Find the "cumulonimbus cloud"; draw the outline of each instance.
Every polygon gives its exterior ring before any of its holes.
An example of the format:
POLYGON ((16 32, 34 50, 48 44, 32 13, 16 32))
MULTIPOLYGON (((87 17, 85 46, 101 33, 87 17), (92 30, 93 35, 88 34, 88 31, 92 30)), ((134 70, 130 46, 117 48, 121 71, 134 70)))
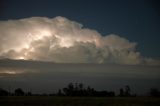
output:
POLYGON ((0 58, 21 59, 30 60, 53 61, 59 63, 107 63, 130 64, 134 65, 139 64, 160 64, 156 60, 144 58, 136 49, 137 44, 119 36, 114 34, 103 36, 95 30, 84 28, 82 24, 70 20, 64 17, 59 16, 51 19, 44 17, 35 17, 16 20, 0 21, 0 58))

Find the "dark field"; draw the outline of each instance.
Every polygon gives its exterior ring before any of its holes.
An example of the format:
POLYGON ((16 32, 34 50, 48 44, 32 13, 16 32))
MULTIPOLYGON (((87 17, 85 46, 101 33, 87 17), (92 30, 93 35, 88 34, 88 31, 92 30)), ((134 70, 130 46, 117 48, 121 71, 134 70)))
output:
POLYGON ((0 97, 0 106, 160 106, 160 98, 142 97, 62 97, 44 96, 16 96, 12 97, 0 97))

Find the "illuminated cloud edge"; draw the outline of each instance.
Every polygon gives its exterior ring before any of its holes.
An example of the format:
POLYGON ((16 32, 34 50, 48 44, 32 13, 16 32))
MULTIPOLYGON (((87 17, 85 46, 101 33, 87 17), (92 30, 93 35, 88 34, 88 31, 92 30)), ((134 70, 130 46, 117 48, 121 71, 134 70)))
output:
POLYGON ((159 65, 159 60, 155 60, 151 58, 146 58, 141 55, 136 49, 137 43, 131 42, 127 39, 114 34, 110 34, 103 37, 98 31, 88 28, 84 28, 82 24, 78 23, 79 22, 72 21, 64 17, 59 16, 54 18, 40 17, 34 17, 16 20, 0 21, 0 58, 19 59, 29 60, 48 61, 52 61, 56 63, 110 63, 123 64, 136 65, 140 64, 155 65, 159 65))

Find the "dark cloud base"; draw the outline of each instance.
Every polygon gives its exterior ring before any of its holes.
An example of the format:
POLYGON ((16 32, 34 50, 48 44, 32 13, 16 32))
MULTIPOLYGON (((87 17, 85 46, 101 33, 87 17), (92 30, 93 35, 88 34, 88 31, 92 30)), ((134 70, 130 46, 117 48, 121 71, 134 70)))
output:
POLYGON ((4 60, 0 60, 0 87, 3 88, 8 89, 9 86, 13 89, 19 87, 24 88, 22 89, 27 90, 32 89, 34 93, 35 92, 41 93, 44 92, 54 92, 59 88, 61 88, 67 85, 68 83, 73 82, 81 82, 87 85, 89 85, 99 90, 106 90, 104 89, 114 90, 118 93, 118 88, 122 87, 126 85, 130 85, 134 91, 132 92, 136 92, 140 94, 146 93, 149 89, 153 87, 160 88, 159 84, 160 82, 160 67, 158 66, 135 65, 129 65, 107 64, 65 64, 63 63, 59 64, 51 62, 34 61, 30 60, 31 61, 22 60, 18 60, 2 59, 4 60))

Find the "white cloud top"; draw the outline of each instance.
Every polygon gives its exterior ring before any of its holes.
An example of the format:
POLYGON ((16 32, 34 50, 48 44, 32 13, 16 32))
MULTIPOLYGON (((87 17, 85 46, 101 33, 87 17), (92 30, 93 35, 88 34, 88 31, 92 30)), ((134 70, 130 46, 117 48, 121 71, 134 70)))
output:
POLYGON ((153 59, 143 58, 137 50, 136 52, 136 43, 131 42, 126 39, 114 34, 103 36, 95 30, 90 29, 86 28, 83 28, 83 25, 78 23, 74 21, 69 20, 66 18, 59 16, 51 19, 43 17, 35 17, 17 20, 0 21, 0 58, 21 59, 30 60, 53 61, 57 63, 106 63, 129 64, 133 65, 142 64, 159 64, 159 62, 153 59))

